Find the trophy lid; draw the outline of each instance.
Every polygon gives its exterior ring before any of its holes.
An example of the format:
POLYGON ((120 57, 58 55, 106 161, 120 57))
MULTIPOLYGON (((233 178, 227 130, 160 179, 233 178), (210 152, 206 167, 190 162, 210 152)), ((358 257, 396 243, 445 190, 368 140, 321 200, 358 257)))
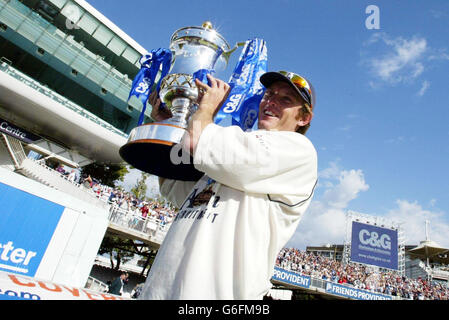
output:
POLYGON ((206 42, 211 45, 216 46, 224 52, 230 50, 230 46, 227 42, 213 27, 211 21, 206 21, 200 26, 193 26, 181 28, 174 32, 171 38, 170 42, 172 43, 176 41, 183 40, 195 39, 202 40, 206 42))

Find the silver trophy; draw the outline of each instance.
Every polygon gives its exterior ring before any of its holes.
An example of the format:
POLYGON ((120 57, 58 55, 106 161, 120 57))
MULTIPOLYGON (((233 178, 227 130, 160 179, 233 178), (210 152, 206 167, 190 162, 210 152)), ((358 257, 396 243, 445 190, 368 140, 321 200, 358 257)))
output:
POLYGON ((189 119, 196 109, 199 93, 194 81, 193 74, 202 69, 215 69, 216 65, 226 66, 230 56, 236 47, 232 51, 224 38, 213 28, 211 22, 206 22, 200 27, 185 27, 178 30, 171 37, 170 46, 173 56, 170 73, 163 78, 161 83, 160 98, 171 111, 174 116, 164 121, 145 124, 134 128, 130 133, 127 144, 121 147, 120 154, 124 160, 139 170, 165 178, 188 181, 198 180, 203 174, 194 168, 192 159, 180 162, 182 149, 178 145, 186 131, 189 119))

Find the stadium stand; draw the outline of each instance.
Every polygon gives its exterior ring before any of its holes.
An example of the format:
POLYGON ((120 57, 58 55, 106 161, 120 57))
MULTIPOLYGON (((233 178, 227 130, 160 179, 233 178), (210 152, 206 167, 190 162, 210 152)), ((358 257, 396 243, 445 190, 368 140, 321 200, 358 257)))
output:
POLYGON ((366 290, 370 292, 388 295, 402 299, 409 300, 448 300, 449 292, 447 285, 429 280, 425 278, 420 277, 413 279, 404 276, 402 277, 394 272, 375 272, 367 266, 359 264, 351 263, 344 265, 341 262, 318 255, 293 248, 283 248, 277 257, 276 266, 285 270, 290 270, 302 275, 309 276, 313 279, 319 279, 338 284, 343 284, 356 289, 366 290))

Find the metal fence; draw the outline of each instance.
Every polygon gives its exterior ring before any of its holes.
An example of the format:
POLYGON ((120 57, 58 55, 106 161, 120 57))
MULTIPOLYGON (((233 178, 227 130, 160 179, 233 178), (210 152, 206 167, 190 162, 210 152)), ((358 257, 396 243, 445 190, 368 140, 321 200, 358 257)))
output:
POLYGON ((139 210, 134 211, 121 208, 118 205, 114 204, 110 208, 109 221, 114 224, 129 229, 148 235, 154 240, 159 243, 162 242, 171 223, 172 222, 165 222, 150 216, 152 212, 150 209, 149 216, 143 218, 139 210))
POLYGON ((86 289, 88 289, 99 292, 107 292, 109 288, 110 287, 106 284, 90 276, 89 276, 85 286, 86 289))

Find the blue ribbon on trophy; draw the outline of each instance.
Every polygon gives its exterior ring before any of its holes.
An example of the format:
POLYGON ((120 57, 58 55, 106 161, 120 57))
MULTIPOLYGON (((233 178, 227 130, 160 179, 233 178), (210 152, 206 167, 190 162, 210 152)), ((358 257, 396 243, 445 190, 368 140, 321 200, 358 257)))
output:
POLYGON ((207 78, 207 75, 210 74, 215 73, 215 70, 213 69, 201 69, 197 71, 193 74, 193 80, 197 79, 204 83, 209 84, 209 82, 207 78))
POLYGON ((230 115, 232 119, 232 125, 236 125, 241 126, 242 130, 246 131, 252 128, 258 117, 259 105, 265 90, 259 79, 261 75, 267 72, 267 50, 266 43, 263 39, 255 38, 247 41, 228 84, 230 85, 230 92, 228 97, 219 111, 216 116, 214 122, 225 127, 226 120, 230 115))
POLYGON ((161 69, 161 75, 155 89, 159 92, 161 81, 168 73, 171 65, 172 55, 171 50, 160 48, 151 51, 151 52, 142 56, 140 60, 141 68, 139 72, 134 79, 132 85, 128 100, 133 96, 135 96, 142 101, 143 107, 138 122, 138 126, 143 123, 146 106, 149 97, 155 86, 154 87, 155 80, 159 70, 161 69))

